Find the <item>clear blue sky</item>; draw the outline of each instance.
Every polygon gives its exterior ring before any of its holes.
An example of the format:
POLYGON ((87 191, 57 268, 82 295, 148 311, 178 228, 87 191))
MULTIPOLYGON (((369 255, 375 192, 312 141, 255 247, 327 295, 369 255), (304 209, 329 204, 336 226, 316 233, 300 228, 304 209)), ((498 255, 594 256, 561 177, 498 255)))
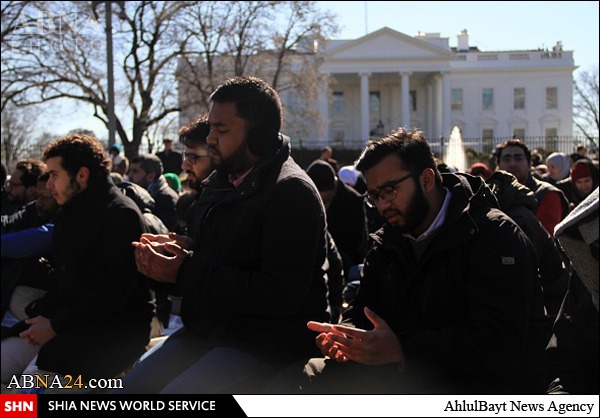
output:
MULTIPOLYGON (((340 27, 339 39, 355 39, 386 26, 413 37, 417 32, 439 32, 442 37, 448 37, 450 46, 456 46, 456 34, 465 28, 470 32, 469 43, 484 51, 503 50, 528 50, 546 47, 550 49, 558 41, 562 42, 564 50, 574 51, 575 64, 580 67, 575 73, 575 78, 579 70, 588 70, 599 63, 599 1, 549 1, 541 2, 529 1, 509 2, 477 1, 473 2, 425 1, 318 1, 318 6, 324 10, 329 10, 337 14, 340 27)), ((76 108, 67 105, 62 107, 66 124, 45 125, 46 130, 53 125, 52 133, 63 134, 73 128, 86 127, 93 130, 101 139, 108 136, 106 129, 86 112, 87 108, 81 105, 76 108)))
POLYGON ((599 1, 547 1, 541 2, 529 1, 329 1, 317 2, 322 9, 331 11, 339 15, 340 39, 352 39, 357 38, 386 26, 413 37, 417 32, 439 32, 442 37, 449 37, 450 46, 456 46, 456 34, 465 28, 470 32, 469 42, 471 46, 478 46, 482 51, 505 50, 529 50, 547 46, 550 50, 557 41, 562 41, 564 50, 574 51, 575 64, 585 71, 593 65, 598 67, 599 45, 599 1))

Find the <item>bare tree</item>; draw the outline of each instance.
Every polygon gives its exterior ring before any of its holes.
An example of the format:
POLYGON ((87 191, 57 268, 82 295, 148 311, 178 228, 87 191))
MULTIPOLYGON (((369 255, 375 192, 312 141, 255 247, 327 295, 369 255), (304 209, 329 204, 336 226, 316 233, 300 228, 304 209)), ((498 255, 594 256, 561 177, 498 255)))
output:
MULTIPOLYGON (((320 45, 337 30, 333 16, 317 11, 315 2, 263 1, 208 2, 204 1, 128 1, 117 2, 123 9, 115 7, 112 12, 115 16, 114 48, 116 103, 122 111, 116 114, 116 130, 128 156, 136 155, 144 136, 151 150, 162 132, 174 130, 169 126, 172 116, 181 110, 180 103, 194 105, 181 117, 185 121, 206 110, 210 93, 226 78, 236 75, 256 75, 268 80, 278 91, 293 90, 308 104, 317 90, 312 81, 291 73, 304 70, 306 75, 317 70, 322 50, 313 46, 320 45)), ((2 2, 2 106, 9 102, 22 106, 68 99, 90 104, 94 110, 94 116, 108 126, 108 92, 106 78, 106 48, 103 13, 94 21, 89 2, 36 1, 32 2, 2 2)))
MULTIPOLYGON (((18 160, 26 156, 35 155, 36 153, 30 155, 30 149, 35 143, 33 136, 33 127, 32 120, 33 114, 32 109, 24 109, 18 108, 9 103, 2 111, 1 120, 1 144, 2 160, 5 164, 10 172, 18 160)), ((39 159, 39 156, 34 157, 39 159)))
MULTIPOLYGON (((108 126, 108 94, 106 82, 106 56, 103 22, 94 23, 88 2, 42 2, 44 9, 43 21, 33 33, 28 33, 29 47, 23 43, 6 58, 11 61, 11 72, 3 75, 3 101, 6 94, 20 107, 59 99, 70 99, 92 104, 95 116, 108 126), (47 31, 38 29, 47 26, 47 31)), ((179 111, 174 87, 177 58, 185 49, 188 36, 178 24, 179 17, 190 4, 186 2, 129 1, 124 3, 125 9, 112 11, 121 18, 115 30, 114 41, 115 71, 120 81, 115 83, 116 95, 127 103, 128 114, 116 115, 116 128, 127 155, 136 155, 144 134, 149 127, 159 123, 170 114, 179 111)))
POLYGON ((1 110, 4 111, 5 107, 16 97, 26 94, 30 87, 20 83, 21 79, 40 73, 40 70, 26 61, 20 62, 16 65, 15 56, 19 56, 28 46, 32 47, 30 35, 38 25, 38 20, 43 11, 43 2, 31 1, 1 1, 1 24, 0 42, 2 51, 1 56, 1 110))
POLYGON ((186 25, 192 34, 194 48, 189 48, 186 54, 182 57, 178 71, 183 123, 208 110, 208 96, 220 83, 231 76, 254 75, 267 80, 280 94, 289 90, 294 106, 288 109, 286 120, 287 133, 304 137, 319 124, 319 117, 314 104, 320 87, 324 85, 323 78, 318 69, 323 60, 323 46, 326 40, 334 35, 338 30, 333 14, 320 12, 316 7, 316 1, 285 1, 273 2, 250 1, 246 2, 198 2, 194 15, 186 25))
POLYGON ((574 82, 574 123, 577 129, 586 139, 588 147, 593 151, 598 151, 598 138, 600 130, 599 91, 599 80, 598 67, 594 67, 588 71, 581 72, 577 81, 574 82))

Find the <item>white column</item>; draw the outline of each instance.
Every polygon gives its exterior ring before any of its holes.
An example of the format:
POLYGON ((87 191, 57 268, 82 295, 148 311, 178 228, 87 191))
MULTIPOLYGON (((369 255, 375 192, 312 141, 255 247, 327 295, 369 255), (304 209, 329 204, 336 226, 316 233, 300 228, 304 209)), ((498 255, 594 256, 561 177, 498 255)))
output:
POLYGON ((320 122, 317 127, 319 142, 321 147, 329 144, 330 140, 329 135, 329 128, 330 124, 329 115, 328 81, 329 74, 323 74, 319 82, 320 84, 318 98, 319 120, 320 122))
POLYGON ((360 140, 364 141, 368 140, 370 136, 369 133, 370 129, 369 122, 370 117, 369 112, 369 81, 370 73, 359 73, 360 78, 361 94, 360 100, 361 98, 361 136, 360 140))
POLYGON ((448 72, 443 72, 441 80, 441 90, 442 94, 441 101, 442 123, 442 134, 446 137, 450 137, 451 125, 451 102, 450 81, 448 72))
POLYGON ((410 108, 409 81, 409 77, 411 73, 405 72, 400 73, 401 77, 401 122, 402 126, 408 129, 411 129, 410 122, 410 108))
POLYGON ((440 135, 444 135, 442 128, 442 95, 443 97, 442 88, 442 78, 440 74, 436 74, 434 77, 435 82, 434 95, 435 99, 435 103, 434 120, 435 120, 434 127, 434 132, 436 139, 439 139, 440 135))
POLYGON ((386 133, 401 126, 401 115, 400 106, 400 93, 398 84, 390 83, 389 88, 390 100, 389 123, 385 128, 386 133))
POLYGON ((431 140, 435 139, 434 128, 434 98, 432 81, 428 81, 426 85, 427 97, 427 129, 426 136, 431 140))

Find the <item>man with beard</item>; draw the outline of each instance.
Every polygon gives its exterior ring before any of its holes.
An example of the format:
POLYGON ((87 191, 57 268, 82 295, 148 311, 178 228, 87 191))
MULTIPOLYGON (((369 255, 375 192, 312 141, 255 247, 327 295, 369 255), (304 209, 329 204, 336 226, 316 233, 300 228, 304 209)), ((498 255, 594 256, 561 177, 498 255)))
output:
POLYGON ((200 116, 198 119, 182 127, 179 132, 179 142, 185 146, 181 168, 187 175, 188 180, 190 187, 198 192, 201 191, 201 182, 206 179, 213 170, 213 165, 207 150, 207 137, 210 132, 207 116, 200 116))
POLYGON ((368 191, 365 195, 367 204, 376 206, 387 223, 374 236, 374 243, 366 259, 358 295, 344 315, 344 323, 337 325, 309 322, 308 328, 319 333, 315 341, 326 358, 312 359, 304 367, 304 378, 309 377, 311 382, 302 384, 302 391, 310 393, 454 393, 490 394, 513 393, 540 393, 544 390, 543 353, 549 334, 549 324, 545 323, 541 288, 536 273, 531 243, 511 219, 497 208, 494 197, 481 178, 463 174, 439 174, 430 148, 422 132, 399 128, 384 138, 370 141, 355 165, 365 176, 368 191))
POLYGON ((5 188, 9 202, 17 208, 21 208, 37 198, 36 186, 38 179, 46 170, 46 166, 42 161, 35 159, 25 159, 19 161, 11 175, 9 180, 5 188))
POLYGON ((3 214, 0 219, 1 223, 1 234, 14 232, 33 227, 37 227, 45 223, 45 219, 40 218, 36 205, 37 193, 37 185, 39 177, 45 172, 46 166, 42 161, 34 159, 25 159, 18 162, 5 188, 8 201, 16 209, 9 214, 3 214))
POLYGON ((130 243, 146 230, 139 208, 115 186, 109 178, 110 161, 100 141, 87 135, 73 134, 52 142, 43 153, 50 178, 46 184, 61 208, 56 216, 53 234, 54 266, 54 279, 47 293, 40 299, 32 302, 25 310, 28 316, 18 337, 7 338, 2 341, 2 382, 6 383, 21 372, 37 354, 36 364, 40 369, 63 375, 80 376, 83 381, 95 378, 111 378, 124 371, 142 354, 149 339, 152 310, 148 285, 144 277, 136 271, 134 253, 130 243))
POLYGON ((181 315, 184 327, 168 338, 162 347, 134 368, 125 379, 123 393, 257 393, 280 367, 318 353, 305 323, 310 320, 325 321, 328 317, 323 267, 326 255, 325 237, 326 229, 324 209, 317 190, 307 175, 291 158, 289 139, 280 133, 283 114, 278 94, 265 82, 255 77, 235 77, 220 85, 210 97, 209 126, 207 152, 215 170, 202 184, 203 189, 194 212, 196 226, 191 227, 192 242, 177 240, 163 242, 145 237, 134 243, 138 270, 151 279, 175 285, 182 296, 181 315))
POLYGON ((535 212, 536 216, 550 235, 553 235, 555 226, 568 214, 569 208, 569 204, 563 192, 553 185, 545 181, 539 180, 533 176, 530 169, 531 163, 531 152, 525 143, 518 139, 512 139, 498 145, 494 153, 499 169, 510 173, 515 176, 518 181, 533 191, 538 202, 535 212))

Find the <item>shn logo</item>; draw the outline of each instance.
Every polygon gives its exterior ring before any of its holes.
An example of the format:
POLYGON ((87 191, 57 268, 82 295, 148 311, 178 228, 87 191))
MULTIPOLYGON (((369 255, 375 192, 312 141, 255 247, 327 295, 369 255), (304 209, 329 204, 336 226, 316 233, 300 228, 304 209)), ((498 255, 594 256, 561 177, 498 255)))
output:
POLYGON ((34 409, 33 401, 6 401, 4 404, 4 411, 7 412, 20 412, 33 411, 34 409))
POLYGON ((14 394, 0 395, 1 404, 0 413, 0 417, 29 418, 33 418, 37 417, 37 395, 14 394))

